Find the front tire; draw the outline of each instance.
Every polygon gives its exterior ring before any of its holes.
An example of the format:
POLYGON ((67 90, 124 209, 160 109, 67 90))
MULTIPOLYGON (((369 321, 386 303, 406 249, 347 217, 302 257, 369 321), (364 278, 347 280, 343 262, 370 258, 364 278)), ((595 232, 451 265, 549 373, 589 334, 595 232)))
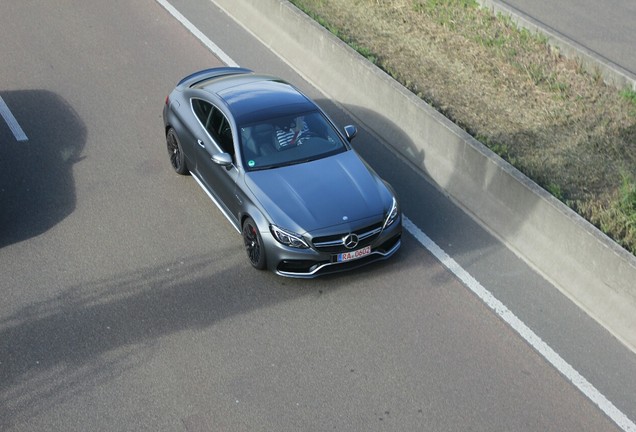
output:
POLYGON ((188 173, 188 170, 183 149, 177 135, 175 130, 171 127, 166 134, 166 142, 171 164, 175 172, 179 174, 184 175, 188 173))
POLYGON ((258 270, 262 270, 266 268, 266 258, 262 238, 254 221, 249 217, 243 222, 242 232, 247 256, 252 266, 258 270))

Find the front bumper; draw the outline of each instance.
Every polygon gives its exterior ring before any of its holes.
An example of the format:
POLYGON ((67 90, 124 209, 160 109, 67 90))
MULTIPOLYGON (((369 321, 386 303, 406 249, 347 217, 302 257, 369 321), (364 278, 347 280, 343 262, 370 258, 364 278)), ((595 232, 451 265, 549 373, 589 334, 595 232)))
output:
POLYGON ((303 249, 297 249, 284 246, 276 241, 270 234, 263 237, 265 243, 269 269, 281 276, 296 278, 312 278, 323 275, 354 269, 375 262, 387 259, 396 253, 401 246, 402 220, 401 216, 389 227, 384 230, 370 242, 371 252, 361 258, 343 262, 337 262, 336 257, 339 252, 348 252, 348 249, 321 251, 315 248, 303 249))

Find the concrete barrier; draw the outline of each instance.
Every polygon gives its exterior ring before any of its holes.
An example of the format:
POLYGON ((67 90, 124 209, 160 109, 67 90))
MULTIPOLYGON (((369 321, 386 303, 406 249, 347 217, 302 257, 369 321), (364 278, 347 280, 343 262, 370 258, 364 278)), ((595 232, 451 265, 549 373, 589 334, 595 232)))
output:
POLYGON ((631 349, 636 352, 636 258, 621 248, 590 224, 394 80, 365 59, 285 0, 211 0, 328 96, 343 105, 367 127, 372 130, 423 171, 465 209, 631 349), (394 142, 393 136, 406 136, 412 143, 394 142), (369 111, 383 114, 369 119, 369 111))

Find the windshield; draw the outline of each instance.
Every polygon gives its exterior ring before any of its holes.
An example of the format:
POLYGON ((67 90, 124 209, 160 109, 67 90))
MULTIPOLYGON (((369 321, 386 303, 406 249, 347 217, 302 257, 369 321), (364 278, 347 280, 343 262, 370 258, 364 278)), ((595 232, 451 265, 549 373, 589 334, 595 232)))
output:
POLYGON ((248 171, 272 168, 299 163, 322 158, 347 150, 348 147, 329 121, 318 111, 304 113, 286 116, 244 125, 239 128, 241 137, 242 154, 244 165, 248 171))

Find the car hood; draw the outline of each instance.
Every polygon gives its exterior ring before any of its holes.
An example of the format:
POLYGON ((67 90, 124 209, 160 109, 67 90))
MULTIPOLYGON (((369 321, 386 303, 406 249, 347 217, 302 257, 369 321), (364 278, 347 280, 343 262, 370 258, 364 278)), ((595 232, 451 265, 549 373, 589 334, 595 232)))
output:
POLYGON ((300 234, 311 231, 384 214, 391 204, 391 195, 381 179, 366 166, 354 151, 347 151, 336 155, 310 162, 267 170, 247 172, 246 177, 246 184, 273 222, 283 228, 295 231, 300 234))

